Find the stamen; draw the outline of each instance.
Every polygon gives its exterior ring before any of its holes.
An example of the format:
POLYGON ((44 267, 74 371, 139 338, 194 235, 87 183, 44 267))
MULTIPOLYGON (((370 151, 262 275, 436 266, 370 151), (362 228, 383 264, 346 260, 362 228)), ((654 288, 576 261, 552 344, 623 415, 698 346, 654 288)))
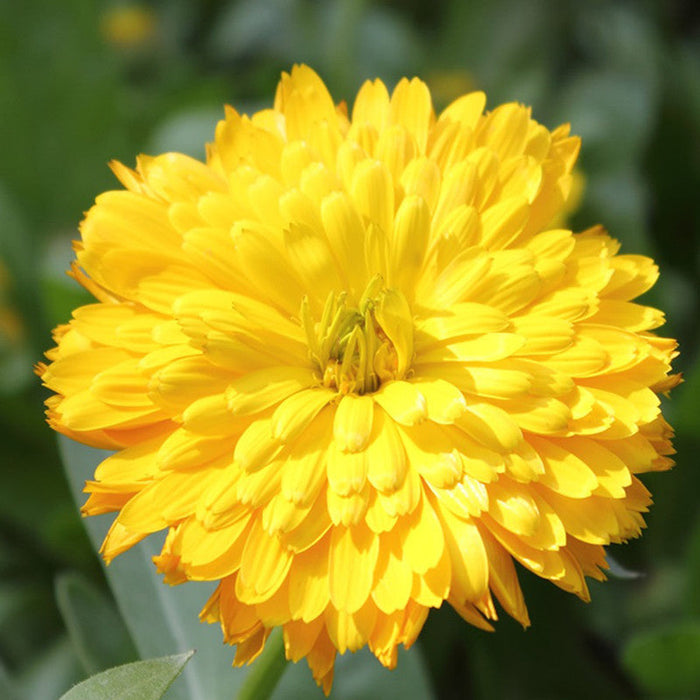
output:
POLYGON ((314 324, 308 299, 302 299, 300 317, 307 338, 310 359, 318 366, 324 386, 336 389, 342 394, 353 393, 362 394, 376 391, 382 382, 403 377, 407 373, 412 353, 412 331, 407 338, 407 331, 412 325, 406 302, 400 291, 383 289, 383 277, 375 275, 365 289, 357 308, 347 308, 347 293, 330 292, 326 300, 320 322, 314 324))

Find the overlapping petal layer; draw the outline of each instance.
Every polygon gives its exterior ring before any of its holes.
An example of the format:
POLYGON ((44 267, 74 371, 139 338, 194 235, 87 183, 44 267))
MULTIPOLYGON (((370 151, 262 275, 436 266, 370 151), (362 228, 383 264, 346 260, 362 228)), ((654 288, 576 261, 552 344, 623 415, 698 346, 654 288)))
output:
POLYGON ((664 321, 661 312, 632 301, 655 283, 658 270, 649 258, 618 254, 618 244, 599 227, 579 233, 546 227, 566 203, 579 143, 565 125, 551 132, 531 119, 527 108, 511 103, 485 113, 483 93, 464 95, 436 117, 425 84, 403 79, 390 96, 380 80, 363 85, 348 116, 311 69, 301 66, 282 76, 273 108, 248 117, 228 108, 203 163, 179 154, 138 158, 135 170, 112 164, 125 189, 101 195, 82 223, 74 274, 97 298, 56 331, 56 345, 38 372, 55 395, 47 402, 51 427, 81 442, 115 450, 88 484, 84 514, 118 512, 102 550, 108 561, 153 531, 169 530, 157 565, 168 583, 202 580, 220 581, 201 618, 221 624, 226 642, 237 645, 236 664, 255 659, 272 627, 282 626, 289 659, 306 657, 318 683, 330 691, 335 653, 369 646, 384 666, 394 666, 398 644, 413 644, 430 609, 448 601, 468 622, 487 629, 497 615, 494 601, 525 626, 529 621, 514 562, 587 600, 586 576, 604 578, 604 545, 638 536, 651 497, 636 475, 671 466, 671 430, 660 413, 658 396, 678 382, 669 372, 676 344, 653 333, 664 321))

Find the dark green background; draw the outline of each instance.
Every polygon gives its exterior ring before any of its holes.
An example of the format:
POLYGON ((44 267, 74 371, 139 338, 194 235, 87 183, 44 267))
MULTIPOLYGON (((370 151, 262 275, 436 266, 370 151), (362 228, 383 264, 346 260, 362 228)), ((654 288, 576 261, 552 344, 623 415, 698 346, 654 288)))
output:
MULTIPOLYGON (((45 397, 30 369, 50 344, 50 327, 64 321, 85 296, 64 274, 80 217, 100 191, 116 185, 105 163, 114 157, 132 165, 136 153, 179 149, 200 157, 226 101, 248 111, 270 104, 280 72, 295 62, 308 62, 322 75, 335 98, 351 100, 363 79, 379 76, 392 86, 402 75, 419 75, 430 84, 438 109, 463 90, 485 89, 491 107, 510 99, 532 104, 535 118, 552 127, 566 120, 584 140, 580 162, 587 188, 573 227, 603 222, 627 252, 651 254, 661 266, 661 280, 645 299, 668 312, 664 333, 680 339, 682 353, 676 365, 686 378, 664 410, 677 430, 678 465, 672 473, 647 476, 656 503, 643 539, 610 551, 623 575, 592 587, 593 602, 588 606, 528 574, 521 577, 534 626, 526 632, 505 618, 492 636, 470 628, 447 608, 431 615, 420 640, 437 698, 573 698, 700 697, 700 417, 700 384, 698 314, 700 159, 700 11, 694 1, 582 2, 571 0, 412 1, 310 0, 164 0, 140 5, 152 13, 153 31, 147 41, 127 47, 110 42, 103 25, 118 3, 82 0, 26 1, 0 4, 0 258, 6 271, 0 302, 16 319, 20 330, 0 337, 0 697, 54 698, 87 672, 68 635, 55 595, 55 577, 67 573, 95 594, 108 590, 69 493, 51 432, 43 423, 41 402, 45 397)), ((108 652, 117 660, 129 660, 128 642, 108 652)), ((113 624, 95 614, 96 626, 113 624)))

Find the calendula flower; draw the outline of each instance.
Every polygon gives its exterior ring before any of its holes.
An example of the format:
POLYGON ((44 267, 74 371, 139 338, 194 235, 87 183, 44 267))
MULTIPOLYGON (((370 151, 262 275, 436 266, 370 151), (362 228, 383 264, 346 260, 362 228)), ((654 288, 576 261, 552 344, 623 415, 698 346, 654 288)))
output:
POLYGON ((336 653, 368 646, 383 665, 395 666, 398 644, 412 645, 430 610, 448 601, 467 622, 488 630, 500 607, 526 626, 529 622, 514 562, 588 601, 585 577, 604 578, 605 546, 639 535, 651 497, 637 475, 671 466, 670 428, 661 415, 658 396, 678 382, 669 372, 676 344, 651 332, 665 321, 660 311, 631 301, 652 286, 659 272, 651 259, 617 253, 619 245, 598 226, 577 234, 547 225, 565 207, 580 141, 564 125, 550 132, 517 103, 486 111, 483 93, 467 93, 436 116, 424 82, 403 79, 390 96, 381 81, 364 83, 351 110, 335 105, 318 75, 301 65, 281 77, 273 107, 248 117, 228 108, 203 163, 180 154, 138 157, 135 171, 115 162, 111 167, 126 189, 102 194, 83 220, 72 275, 97 298, 56 331, 54 348, 38 371, 51 391, 47 414, 51 427, 80 442, 117 451, 98 466, 83 514, 118 513, 101 549, 107 562, 156 530, 169 531, 156 565, 168 583, 219 581, 200 617, 221 624, 226 642, 237 645, 236 665, 258 656, 272 627, 281 626, 288 659, 306 658, 317 682, 329 693, 336 653))

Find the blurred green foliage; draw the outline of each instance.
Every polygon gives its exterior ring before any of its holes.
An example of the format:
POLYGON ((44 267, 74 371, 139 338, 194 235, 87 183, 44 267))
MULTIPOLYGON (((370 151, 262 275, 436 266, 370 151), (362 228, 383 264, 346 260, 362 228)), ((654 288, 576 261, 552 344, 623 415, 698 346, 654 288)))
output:
POLYGON ((431 615, 420 642, 437 698, 700 697, 700 519, 697 504, 700 480, 694 457, 700 452, 699 274, 700 268, 700 10, 692 0, 591 1, 449 0, 154 0, 137 4, 90 0, 26 0, 0 5, 0 429, 3 448, 0 500, 0 696, 19 700, 55 698, 88 673, 135 658, 131 640, 120 626, 101 568, 81 524, 62 471, 53 436, 42 422, 42 393, 30 370, 50 343, 50 329, 87 298, 64 274, 79 219, 99 192, 116 184, 105 164, 113 157, 132 165, 136 153, 180 150, 201 157, 225 102, 250 111, 270 103, 280 71, 302 60, 316 67, 337 99, 351 99, 363 79, 378 76, 391 85, 404 75, 420 74, 430 85, 438 108, 469 88, 485 89, 491 106, 510 99, 532 104, 535 117, 551 127, 565 120, 584 138, 580 164, 587 186, 574 228, 603 222, 627 252, 652 254, 663 272, 648 301, 668 311, 666 334, 679 338, 683 352, 676 365, 687 377, 664 410, 677 430, 678 465, 673 473, 645 479, 657 500, 644 539, 612 552, 621 569, 643 574, 592 586, 593 602, 589 607, 528 575, 521 576, 534 625, 526 632, 504 619, 493 636, 468 628, 448 607, 431 615), (92 632, 81 618, 87 611, 95 626, 92 632), (118 630, 110 641, 103 630, 118 630))

